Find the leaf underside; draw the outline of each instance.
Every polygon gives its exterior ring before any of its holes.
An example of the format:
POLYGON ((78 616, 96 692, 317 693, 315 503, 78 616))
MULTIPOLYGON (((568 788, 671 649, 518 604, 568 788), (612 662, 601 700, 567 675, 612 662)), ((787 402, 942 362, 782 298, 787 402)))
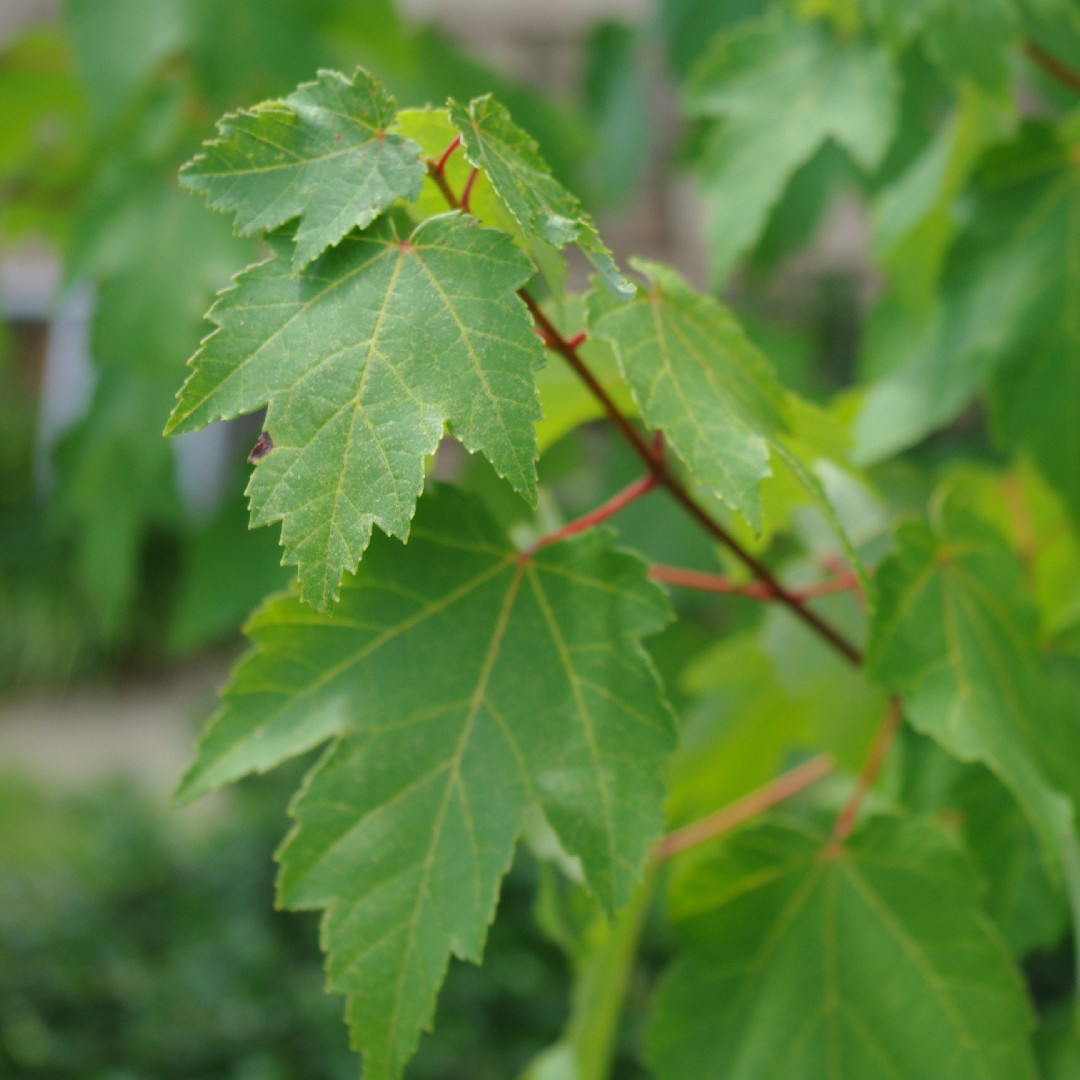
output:
POLYGON ((318 615, 292 598, 271 601, 248 627, 256 649, 239 667, 180 792, 186 798, 284 760, 336 735, 336 743, 308 779, 293 809, 298 824, 281 851, 281 900, 292 907, 326 907, 323 936, 332 988, 349 996, 348 1018, 371 1079, 399 1077, 432 1013, 449 955, 478 961, 499 888, 529 806, 539 806, 567 851, 580 857, 587 881, 609 911, 627 901, 662 822, 663 764, 674 740, 672 718, 638 638, 658 630, 668 619, 667 603, 638 558, 611 550, 605 532, 594 531, 523 557, 510 547, 485 515, 451 489, 424 498, 408 547, 377 539, 332 614, 318 615))

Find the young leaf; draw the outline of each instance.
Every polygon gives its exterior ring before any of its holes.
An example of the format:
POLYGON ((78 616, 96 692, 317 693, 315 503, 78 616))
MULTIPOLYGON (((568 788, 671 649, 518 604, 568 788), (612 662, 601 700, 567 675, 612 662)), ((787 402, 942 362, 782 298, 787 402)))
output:
POLYGON ((336 734, 342 736, 308 780, 293 810, 298 824, 281 852, 281 897, 291 907, 327 907, 323 934, 332 988, 349 995, 348 1016, 370 1080, 398 1077, 431 1013, 450 953, 476 961, 527 808, 538 805, 568 851, 580 857, 587 880, 609 912, 627 901, 662 822, 663 763, 674 742, 672 719, 639 638, 660 629, 669 617, 666 601, 635 556, 613 551, 600 530, 523 555, 511 548, 487 516, 452 489, 425 498, 407 548, 377 540, 332 615, 316 615, 291 598, 270 602, 248 628, 257 650, 240 665, 180 792, 189 797, 254 770, 263 770, 336 734))
POLYGON ((536 236, 558 249, 575 242, 616 293, 626 298, 634 294, 634 286, 619 271, 609 250, 602 242, 591 219, 574 196, 555 179, 532 138, 513 123, 506 109, 488 94, 470 102, 467 108, 453 101, 449 102, 450 117, 460 132, 467 157, 477 168, 483 169, 494 189, 527 236, 536 236))
POLYGON ((358 68, 351 81, 335 71, 321 70, 317 81, 304 84, 282 101, 274 101, 224 117, 217 126, 221 137, 206 144, 205 150, 181 170, 182 184, 205 195, 212 208, 236 211, 236 226, 241 236, 273 229, 293 218, 299 218, 292 258, 293 271, 299 271, 354 228, 364 228, 399 198, 416 199, 425 171, 416 145, 387 131, 395 116, 394 101, 370 75, 358 68))
POLYGON ((806 825, 767 823, 741 833, 683 884, 676 901, 683 939, 681 954, 665 979, 651 1033, 652 1054, 660 1080, 751 1080, 781 1076, 788 1080, 858 1080, 885 1076, 903 1080, 1033 1080, 1035 1073, 1028 1037, 1030 1017, 1021 982, 991 924, 978 908, 978 879, 967 862, 932 825, 877 817, 866 824, 838 851, 827 849, 828 832, 806 825))
POLYGON ((426 221, 406 241, 386 219, 345 240, 296 278, 291 271, 292 243, 279 233, 267 240, 274 257, 241 273, 234 288, 221 295, 209 315, 219 326, 196 355, 167 431, 185 431, 269 405, 265 425, 275 448, 256 466, 249 489, 254 525, 281 520, 286 562, 298 565, 301 596, 322 610, 334 602, 342 571, 356 566, 375 524, 390 534, 405 537, 423 481, 424 458, 435 450, 446 423, 470 451, 482 450, 499 473, 529 500, 536 496, 534 420, 538 417, 534 372, 544 362, 543 349, 516 291, 532 272, 527 260, 504 233, 482 228, 456 212, 426 221))
POLYGON ((710 211, 709 244, 714 279, 722 282, 740 256, 760 234, 769 213, 795 169, 809 159, 829 137, 835 140, 866 170, 878 165, 890 145, 896 121, 897 80, 888 52, 879 45, 857 38, 842 40, 823 24, 778 17, 755 22, 720 37, 695 71, 687 89, 687 107, 693 115, 722 121, 705 153, 702 182, 710 211))
POLYGON ((1056 865, 1073 817, 1072 804, 1059 792, 1075 790, 1063 763, 1075 760, 1075 735, 1033 646, 1037 617, 1023 599, 1018 567, 1009 547, 995 531, 949 502, 942 506, 932 527, 917 521, 899 529, 896 552, 882 564, 876 577, 879 601, 868 654, 868 671, 884 687, 903 695, 905 718, 960 760, 982 762, 1008 787, 1036 831, 1050 865, 1056 865))

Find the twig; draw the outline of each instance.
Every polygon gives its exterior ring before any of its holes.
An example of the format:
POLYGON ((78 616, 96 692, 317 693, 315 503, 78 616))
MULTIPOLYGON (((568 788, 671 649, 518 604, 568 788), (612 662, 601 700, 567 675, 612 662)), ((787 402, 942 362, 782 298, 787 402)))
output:
POLYGON ((477 178, 479 170, 473 167, 469 174, 465 184, 463 188, 460 200, 460 208, 462 212, 468 213, 470 199, 473 187, 477 178))
MULTIPOLYGON (((578 354, 579 339, 565 339, 527 290, 521 289, 518 294, 526 305, 548 347, 562 356, 601 404, 609 419, 656 480, 713 539, 727 548, 760 580, 769 586, 777 602, 784 605, 854 665, 861 666, 863 658, 858 648, 822 619, 797 596, 785 588, 766 566, 741 545, 694 497, 670 468, 664 458, 655 454, 648 443, 614 401, 578 354)), ((429 175, 451 207, 458 210, 465 208, 435 164, 429 163, 429 175)), ((470 187, 473 173, 466 187, 470 187)))
MULTIPOLYGON (((771 601, 777 598, 770 585, 764 581, 736 582, 726 576, 658 564, 650 567, 649 577, 666 583, 706 591, 743 596, 764 601, 771 601)), ((856 573, 849 570, 837 574, 831 578, 802 587, 792 587, 787 590, 791 595, 803 601, 857 588, 859 583, 856 573)))
POLYGON ((662 838, 655 847, 653 853, 655 860, 665 860, 680 852, 714 838, 757 815, 785 801, 827 776, 834 768, 832 760, 826 755, 818 755, 711 815, 675 831, 662 838))
POLYGON ((878 775, 891 745, 899 728, 902 712, 900 699, 894 695, 889 700, 886 710, 858 778, 852 794, 841 810, 837 818, 830 843, 830 850, 836 852, 851 833, 863 801, 878 775))
POLYGON ((440 175, 444 174, 448 162, 451 156, 460 145, 462 136, 458 135, 453 139, 434 166, 435 171, 440 175))

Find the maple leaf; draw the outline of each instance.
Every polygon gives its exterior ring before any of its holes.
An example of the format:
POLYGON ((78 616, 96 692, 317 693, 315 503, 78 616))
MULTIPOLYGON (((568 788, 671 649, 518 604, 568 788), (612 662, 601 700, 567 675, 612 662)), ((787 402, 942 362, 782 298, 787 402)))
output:
POLYGON ((580 857, 586 878, 608 911, 626 902, 662 824, 663 766, 674 740, 673 720, 639 639, 662 628, 669 615, 666 600, 637 557, 610 549, 607 532, 595 530, 525 556, 510 547, 489 518, 458 492, 444 488, 424 498, 409 546, 375 542, 333 613, 318 616, 292 598, 270 601, 248 627, 256 649, 238 668, 180 791, 187 798, 288 758, 336 735, 334 747, 310 775, 293 809, 298 824, 281 852, 281 899, 290 906, 327 908, 323 933, 332 988, 349 995, 348 1016, 371 1079, 398 1076, 430 1018, 450 953, 478 962, 500 884, 529 807, 541 809, 568 852, 580 857))
POLYGON ((253 525, 281 520, 285 561, 297 565, 302 597, 323 610, 334 601, 342 572, 356 566, 375 525, 404 539, 424 477, 424 458, 434 452, 446 426, 470 451, 482 450, 499 473, 530 501, 536 493, 534 420, 539 416, 534 373, 544 362, 543 348, 516 290, 530 277, 531 264, 504 233, 480 227, 459 213, 426 220, 405 240, 387 219, 351 236, 296 277, 291 273, 292 242, 280 233, 267 238, 274 257, 243 272, 210 310, 218 327, 195 357, 166 432, 192 431, 211 422, 268 407, 265 425, 275 447, 256 466, 249 488, 253 525))
POLYGON ((1063 762, 1075 761, 1077 747, 1071 716, 1062 705, 1035 648, 1036 615, 1025 600, 1015 557, 997 532, 949 501, 939 508, 932 525, 912 521, 898 531, 896 552, 882 564, 876 577, 879 603, 872 629, 867 672, 882 685, 903 695, 906 720, 961 760, 983 762, 1009 789, 1040 839, 1048 864, 1057 867, 1064 841, 1074 827, 1071 802, 1060 792, 1076 790, 1063 762))
POLYGON ((787 1080, 862 1080, 873 1075, 918 1080, 931 1076, 945 1080, 1032 1080, 1036 1074, 1028 1037, 1031 1022, 1022 984, 999 937, 978 904, 979 880, 964 856, 932 824, 879 817, 866 822, 838 851, 827 850, 829 834, 816 825, 768 821, 743 832, 680 883, 672 912, 680 925, 681 953, 663 983, 649 1039, 660 1080, 746 1080, 783 1075, 787 1080))
POLYGON ((474 166, 484 170, 495 192, 528 237, 536 237, 558 249, 575 242, 615 293, 624 297, 632 296, 636 288, 619 271, 609 250, 602 242, 589 215, 583 210, 578 199, 555 178, 541 156, 535 141, 512 121, 506 108, 489 94, 471 101, 467 108, 453 101, 449 102, 450 118, 460 132, 465 153, 474 166))
POLYGON ((270 230, 299 217, 291 268, 297 272, 355 228, 363 228, 400 198, 416 199, 425 173, 417 144, 387 131, 395 116, 394 99, 369 75, 359 68, 350 81, 335 71, 320 70, 317 81, 304 84, 286 98, 226 116, 217 124, 221 137, 205 144, 205 150, 181 170, 181 183, 205 195, 212 208, 236 211, 236 227, 241 236, 270 230))
POLYGON ((889 53, 874 42, 839 37, 823 24, 777 14, 719 36, 691 76, 685 98, 692 115, 718 121, 703 155, 703 192, 710 209, 709 250, 714 279, 721 281, 729 274, 736 260, 757 238, 792 174, 830 138, 840 144, 865 169, 876 167, 888 149, 896 123, 898 84, 889 53))

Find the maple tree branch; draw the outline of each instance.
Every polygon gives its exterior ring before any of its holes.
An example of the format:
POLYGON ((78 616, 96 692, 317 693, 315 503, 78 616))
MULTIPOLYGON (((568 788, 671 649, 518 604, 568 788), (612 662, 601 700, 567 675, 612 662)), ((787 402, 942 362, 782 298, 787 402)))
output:
POLYGON ((752 792, 707 817, 676 830, 663 837, 653 848, 653 857, 657 860, 665 860, 676 854, 722 834, 763 812, 787 800, 827 776, 835 767, 828 755, 817 755, 752 792))
MULTIPOLYGON (((655 580, 684 587, 732 595, 739 595, 764 601, 774 601, 777 597, 770 585, 764 581, 736 582, 727 576, 659 564, 650 567, 649 576, 655 580)), ((805 586, 789 588, 790 594, 803 601, 817 597, 854 589, 860 584, 854 571, 849 570, 837 574, 830 578, 805 586)))
MULTIPOLYGON (((861 666, 863 659, 860 650, 838 631, 826 622, 778 580, 767 566, 753 555, 702 506, 671 469, 662 455, 657 455, 577 353, 583 337, 565 338, 547 317, 531 294, 524 288, 517 292, 528 308, 547 347, 562 356, 600 403, 609 419, 658 483, 713 539, 728 549, 761 581, 768 585, 774 598, 854 665, 861 666)), ((428 174, 453 209, 465 209, 463 201, 456 196, 445 177, 433 161, 428 163, 428 174)))
POLYGON ((899 729, 902 716, 902 706, 899 696, 893 695, 890 699, 851 796, 842 808, 836 820, 829 849, 836 852, 851 833, 859 811, 866 795, 879 774, 888 751, 899 729))
POLYGON ((599 506, 537 540, 524 554, 529 555, 547 545, 566 538, 602 522, 606 520, 657 486, 657 480, 654 474, 650 473, 638 479, 599 506))
POLYGON ((1044 72, 1069 89, 1080 94, 1080 72, 1068 66, 1033 40, 1029 39, 1025 42, 1024 51, 1044 72))

